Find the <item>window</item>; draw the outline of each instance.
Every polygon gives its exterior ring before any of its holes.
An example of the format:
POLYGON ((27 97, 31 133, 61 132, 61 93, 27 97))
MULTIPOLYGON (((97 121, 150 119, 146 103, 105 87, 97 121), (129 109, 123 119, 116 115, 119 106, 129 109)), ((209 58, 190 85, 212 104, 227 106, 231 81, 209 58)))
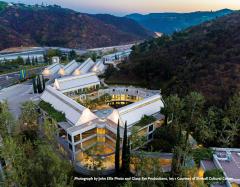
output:
POLYGON ((69 142, 69 149, 72 150, 72 146, 69 142))
POLYGON ((76 152, 80 150, 81 150, 81 143, 76 145, 75 146, 75 150, 76 152))
POLYGON ((115 139, 116 137, 116 135, 111 131, 107 129, 106 130, 106 134, 112 138, 115 139))
POLYGON ((93 135, 96 135, 97 131, 97 129, 95 128, 93 129, 92 129, 83 133, 82 134, 82 139, 84 139, 93 135))
POLYGON ((79 134, 75 136, 74 137, 74 142, 76 142, 80 141, 80 134, 79 134))
POLYGON ((150 125, 149 128, 149 132, 152 132, 153 130, 153 125, 150 125))
POLYGON ((105 128, 98 128, 97 130, 97 134, 100 135, 104 135, 105 133, 105 128))
POLYGON ((68 134, 68 139, 71 143, 72 142, 72 138, 71 135, 68 134))
POLYGON ((152 140, 153 138, 153 133, 152 133, 148 135, 148 140, 152 140))

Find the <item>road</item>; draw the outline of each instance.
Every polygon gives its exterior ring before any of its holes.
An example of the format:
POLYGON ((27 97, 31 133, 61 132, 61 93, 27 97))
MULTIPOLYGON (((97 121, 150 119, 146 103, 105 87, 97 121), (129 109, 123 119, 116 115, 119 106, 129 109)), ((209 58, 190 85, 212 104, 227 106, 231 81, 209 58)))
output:
POLYGON ((16 119, 20 116, 21 111, 21 107, 22 103, 30 100, 35 101, 37 101, 39 98, 39 94, 33 94, 32 91, 32 86, 31 81, 29 81, 24 83, 15 85, 4 89, 0 90, 0 102, 7 100, 7 101, 9 105, 9 109, 10 111, 16 119))
MULTIPOLYGON (((19 75, 20 71, 15 71, 17 72, 13 72, 5 74, 0 75, 0 90, 4 88, 8 87, 14 84, 19 81, 19 75)), ((36 67, 38 68, 35 68, 31 69, 26 71, 28 71, 28 75, 30 76, 36 74, 37 74, 42 71, 44 67, 36 67)))

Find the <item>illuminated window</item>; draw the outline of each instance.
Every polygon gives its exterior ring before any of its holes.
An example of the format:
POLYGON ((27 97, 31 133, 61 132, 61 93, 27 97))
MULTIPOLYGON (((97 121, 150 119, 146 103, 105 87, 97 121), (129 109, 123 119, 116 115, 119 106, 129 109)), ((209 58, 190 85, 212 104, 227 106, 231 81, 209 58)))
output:
POLYGON ((97 130, 97 134, 102 135, 106 134, 105 133, 105 128, 98 128, 97 130))
POLYGON ((99 137, 98 135, 97 140, 99 143, 104 143, 105 141, 105 137, 103 136, 104 137, 99 137))
POLYGON ((106 134, 112 138, 115 139, 116 137, 116 135, 112 132, 107 129, 106 130, 106 134))
POLYGON ((74 142, 76 142, 80 141, 80 134, 79 134, 75 136, 74 137, 74 142))
POLYGON ((97 131, 95 127, 94 129, 92 129, 83 133, 82 134, 82 139, 84 139, 90 136, 95 135, 96 135, 97 131))
POLYGON ((75 144, 75 151, 77 151, 81 150, 81 144, 77 144, 76 146, 75 144))
POLYGON ((83 142, 82 145, 85 150, 87 148, 90 147, 96 143, 97 143, 97 137, 93 137, 95 138, 92 138, 88 140, 83 142))

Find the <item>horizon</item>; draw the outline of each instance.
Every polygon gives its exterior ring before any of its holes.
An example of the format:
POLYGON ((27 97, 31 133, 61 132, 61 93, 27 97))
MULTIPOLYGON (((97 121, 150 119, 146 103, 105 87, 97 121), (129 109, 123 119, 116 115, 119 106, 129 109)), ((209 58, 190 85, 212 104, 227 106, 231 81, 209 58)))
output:
POLYGON ((75 0, 70 0, 67 2, 63 0, 47 0, 49 1, 44 0, 40 2, 37 0, 2 0, 9 3, 22 3, 32 5, 37 4, 52 5, 56 4, 64 8, 72 9, 79 12, 93 14, 111 14, 117 16, 124 16, 130 14, 134 14, 136 13, 145 15, 151 13, 188 13, 200 11, 216 11, 226 9, 236 10, 240 9, 240 1, 236 0, 221 0, 221 4, 218 0, 213 0, 215 2, 207 2, 209 0, 203 0, 200 2, 194 2, 191 0, 186 0, 182 3, 176 2, 179 0, 170 0, 168 4, 164 3, 163 0, 157 0, 156 2, 152 2, 155 0, 139 0, 138 4, 131 1, 117 2, 112 3, 110 0, 82 0, 82 2, 78 2, 75 0), (131 7, 129 8, 123 8, 125 7, 131 7), (98 3, 95 2, 98 1, 98 3), (213 3, 218 2, 218 3, 213 3))

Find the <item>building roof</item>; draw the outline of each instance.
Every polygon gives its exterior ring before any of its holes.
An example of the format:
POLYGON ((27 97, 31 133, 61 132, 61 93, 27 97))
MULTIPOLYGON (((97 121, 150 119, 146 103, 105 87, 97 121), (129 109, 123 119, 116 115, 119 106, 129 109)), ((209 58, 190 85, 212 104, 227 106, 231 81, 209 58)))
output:
POLYGON ((68 97, 62 93, 51 86, 47 86, 44 92, 41 97, 42 100, 49 103, 58 111, 65 113, 66 119, 72 123, 73 125, 74 126, 83 124, 88 122, 92 120, 97 118, 97 116, 91 112, 88 108, 86 108, 78 103, 72 99, 68 97))
POLYGON ((104 71, 105 67, 105 66, 102 60, 98 60, 94 66, 92 67, 91 71, 94 72, 100 72, 104 71))
POLYGON ((95 62, 90 58, 89 58, 81 64, 77 69, 75 69, 72 75, 76 75, 75 76, 84 74, 90 71, 90 70, 95 64, 95 62))
POLYGON ((59 70, 59 74, 63 76, 68 75, 69 75, 79 66, 78 62, 77 62, 74 60, 73 60, 70 62, 62 68, 59 70))
POLYGON ((61 69, 59 68, 62 68, 61 64, 57 63, 55 63, 45 68, 42 73, 45 77, 46 76, 52 75, 56 73, 61 69))
POLYGON ((215 161, 217 161, 223 170, 227 178, 232 178, 235 183, 240 184, 240 149, 226 149, 225 153, 222 152, 224 151, 219 151, 219 150, 215 152, 214 157, 215 161), (224 159, 224 154, 226 155, 224 159), (228 159, 225 159, 226 158, 228 159), (235 181, 236 180, 238 181, 235 181))
POLYGON ((156 95, 149 97, 137 102, 118 109, 113 110, 113 112, 107 118, 116 123, 117 123, 119 119, 121 127, 122 125, 123 127, 126 121, 127 123, 127 125, 130 126, 134 125, 136 123, 141 120, 141 119, 144 115, 148 115, 149 116, 158 113, 164 106, 164 105, 161 99, 161 95, 160 94, 156 94, 156 95))
POLYGON ((201 160, 200 163, 204 170, 205 171, 209 170, 216 169, 216 167, 213 161, 211 160, 201 160))
POLYGON ((56 79, 55 78, 54 87, 57 89, 63 92, 67 92, 75 90, 80 89, 94 85, 100 84, 100 80, 99 79, 96 75, 95 73, 87 73, 87 74, 76 76, 72 76, 56 79))

